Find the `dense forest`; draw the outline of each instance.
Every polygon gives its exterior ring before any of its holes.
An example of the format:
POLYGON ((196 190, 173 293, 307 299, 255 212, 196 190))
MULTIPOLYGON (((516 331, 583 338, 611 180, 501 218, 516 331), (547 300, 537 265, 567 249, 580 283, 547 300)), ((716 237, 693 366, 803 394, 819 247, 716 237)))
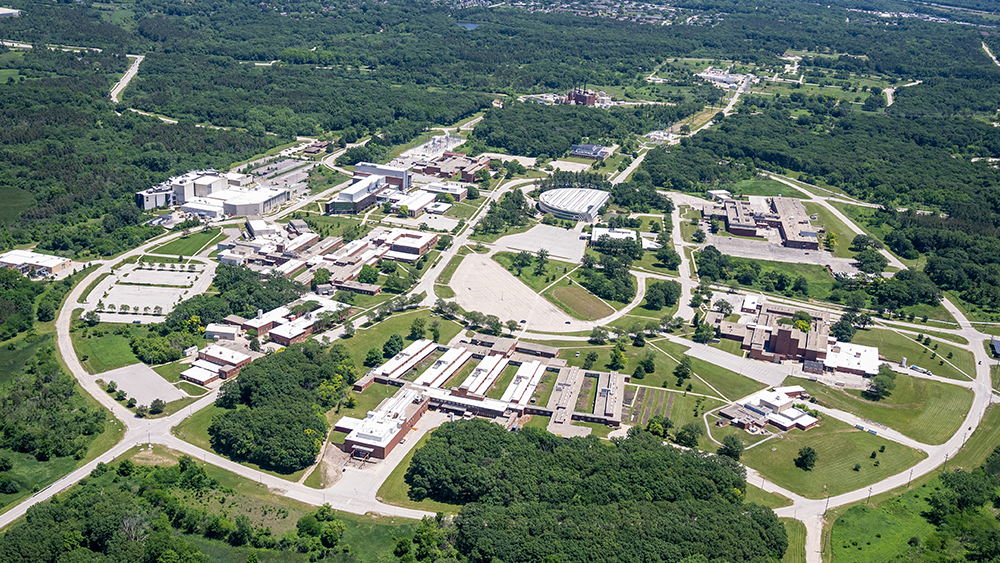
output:
POLYGON ((218 452, 240 461, 248 461, 276 471, 291 473, 313 464, 326 438, 327 422, 322 413, 336 404, 358 376, 353 360, 343 345, 335 345, 327 350, 313 340, 307 343, 292 345, 282 352, 257 360, 242 370, 238 378, 227 381, 222 387, 216 405, 227 410, 213 418, 209 431, 213 448, 218 452))
MULTIPOLYGON (((212 560, 190 540, 194 536, 262 550, 260 560, 283 556, 272 550, 298 551, 311 560, 323 559, 348 563, 358 560, 342 550, 339 544, 345 527, 328 504, 298 519, 295 528, 277 537, 270 527, 259 525, 247 515, 254 508, 241 507, 242 495, 213 478, 192 457, 180 456, 179 462, 164 466, 143 466, 126 458, 113 467, 100 462, 90 475, 68 492, 29 508, 25 517, 14 524, 0 538, 0 559, 6 563, 207 563, 212 560)), ((266 505, 262 507, 265 516, 272 510, 287 517, 287 508, 266 505)), ((253 552, 253 561, 257 561, 257 552, 253 552)))
POLYGON ((444 424, 429 437, 426 445, 417 451, 405 476, 414 497, 465 504, 453 524, 425 522, 412 543, 401 541, 396 551, 402 560, 434 561, 419 549, 425 534, 439 534, 441 541, 434 549, 447 545, 471 562, 598 561, 637 561, 652 560, 676 562, 699 553, 709 561, 779 561, 787 547, 786 531, 770 509, 742 502, 746 487, 744 469, 729 458, 682 451, 662 445, 661 439, 638 428, 610 447, 601 445, 595 437, 564 439, 531 427, 512 433, 481 419, 444 424))

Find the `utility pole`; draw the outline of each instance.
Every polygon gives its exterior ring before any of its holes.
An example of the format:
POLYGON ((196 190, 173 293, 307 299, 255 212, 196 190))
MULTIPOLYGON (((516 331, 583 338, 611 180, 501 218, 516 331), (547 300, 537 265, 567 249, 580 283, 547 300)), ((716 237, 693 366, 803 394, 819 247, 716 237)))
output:
POLYGON ((869 503, 872 491, 872 487, 869 487, 869 492, 868 497, 866 500, 866 506, 869 503))
POLYGON ((907 486, 908 488, 912 480, 912 474, 913 470, 912 467, 909 473, 909 476, 907 486))

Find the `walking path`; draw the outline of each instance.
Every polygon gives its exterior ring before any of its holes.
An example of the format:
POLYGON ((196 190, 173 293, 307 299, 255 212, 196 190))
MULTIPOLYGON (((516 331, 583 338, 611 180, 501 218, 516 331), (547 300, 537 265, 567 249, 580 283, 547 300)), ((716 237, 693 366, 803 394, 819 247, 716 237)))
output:
POLYGON ((134 59, 133 63, 125 73, 120 81, 115 84, 112 88, 110 95, 111 100, 116 104, 120 102, 119 96, 127 87, 131 81, 137 74, 140 63, 141 64, 145 57, 141 55, 125 55, 129 58, 134 59))

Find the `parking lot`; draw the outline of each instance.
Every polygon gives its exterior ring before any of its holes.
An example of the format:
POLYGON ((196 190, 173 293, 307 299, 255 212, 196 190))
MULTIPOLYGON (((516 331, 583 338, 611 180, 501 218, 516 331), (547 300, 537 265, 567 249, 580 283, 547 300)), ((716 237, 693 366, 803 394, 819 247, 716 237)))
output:
POLYGON ((137 404, 149 406, 154 399, 160 399, 168 403, 179 399, 186 398, 188 395, 167 381, 147 365, 140 363, 91 376, 94 380, 101 379, 106 383, 113 381, 117 384, 117 388, 126 392, 129 398, 136 398, 137 404))
POLYGON ((162 285, 166 285, 178 287, 189 287, 193 284, 195 279, 199 274, 195 272, 159 271, 152 270, 135 270, 119 281, 131 284, 162 285))
POLYGON ((788 248, 781 245, 761 240, 752 240, 744 238, 731 238, 727 236, 708 235, 706 244, 715 246, 721 253, 737 257, 791 263, 814 264, 822 266, 830 265, 837 272, 858 272, 853 259, 833 257, 831 253, 825 250, 807 250, 788 248))
POLYGON ((589 236, 579 231, 546 225, 537 225, 527 232, 503 237, 496 242, 497 247, 520 251, 522 250, 534 253, 543 248, 547 250, 552 258, 577 263, 581 261, 584 254, 589 236))

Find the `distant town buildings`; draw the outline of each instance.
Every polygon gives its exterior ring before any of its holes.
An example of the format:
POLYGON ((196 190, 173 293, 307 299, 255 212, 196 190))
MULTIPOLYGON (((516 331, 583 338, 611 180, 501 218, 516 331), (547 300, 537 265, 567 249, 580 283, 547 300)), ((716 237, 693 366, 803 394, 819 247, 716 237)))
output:
POLYGON ((71 267, 72 261, 66 258, 21 250, 13 250, 0 255, 0 267, 12 268, 26 275, 45 276, 57 274, 71 267))
POLYGON ((731 73, 725 70, 709 68, 695 76, 708 80, 714 85, 721 87, 728 88, 733 87, 737 84, 745 79, 748 75, 731 73))
POLYGON ((445 178, 450 178, 460 175, 462 181, 469 182, 474 182, 476 173, 481 170, 487 170, 491 159, 485 156, 475 157, 469 157, 463 153, 445 152, 440 156, 414 168, 415 172, 445 178))

